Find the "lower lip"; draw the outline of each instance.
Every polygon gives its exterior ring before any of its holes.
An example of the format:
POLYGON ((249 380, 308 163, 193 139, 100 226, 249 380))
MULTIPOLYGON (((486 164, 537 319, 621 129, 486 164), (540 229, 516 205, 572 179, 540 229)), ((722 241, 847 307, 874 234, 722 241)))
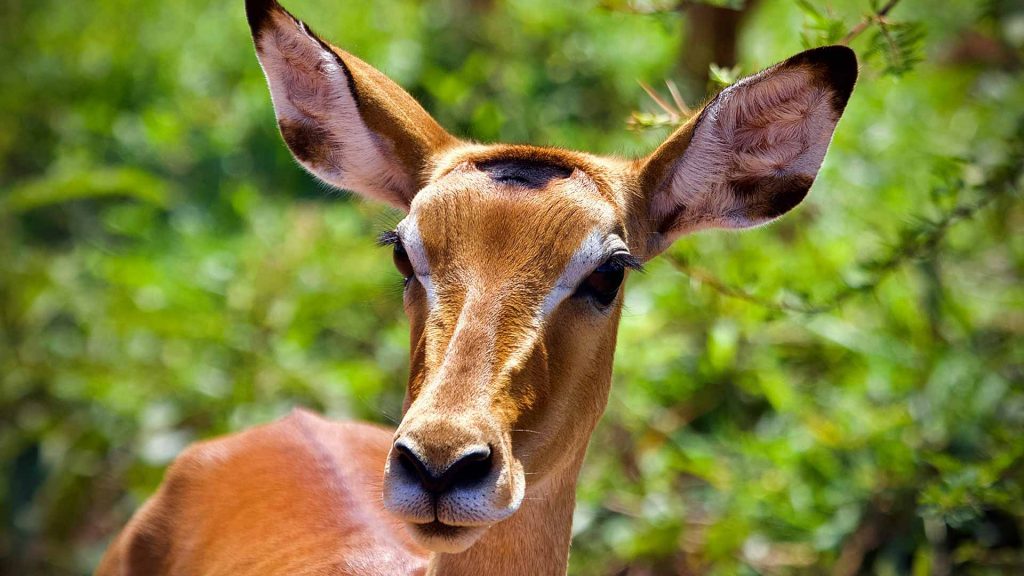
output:
POLYGON ((430 537, 452 538, 460 535, 465 529, 464 527, 448 525, 436 520, 432 522, 424 524, 415 524, 416 529, 423 534, 430 537))

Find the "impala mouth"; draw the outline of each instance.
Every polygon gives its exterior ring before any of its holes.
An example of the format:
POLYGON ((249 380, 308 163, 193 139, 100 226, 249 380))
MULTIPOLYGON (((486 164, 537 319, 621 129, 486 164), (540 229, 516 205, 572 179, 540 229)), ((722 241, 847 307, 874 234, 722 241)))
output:
POLYGON ((433 537, 449 537, 457 535, 467 527, 449 525, 436 520, 429 523, 415 525, 418 530, 425 535, 433 537))
POLYGON ((459 526, 447 524, 437 520, 427 523, 407 523, 413 539, 422 546, 434 552, 451 553, 460 553, 472 546, 486 530, 486 526, 459 526))

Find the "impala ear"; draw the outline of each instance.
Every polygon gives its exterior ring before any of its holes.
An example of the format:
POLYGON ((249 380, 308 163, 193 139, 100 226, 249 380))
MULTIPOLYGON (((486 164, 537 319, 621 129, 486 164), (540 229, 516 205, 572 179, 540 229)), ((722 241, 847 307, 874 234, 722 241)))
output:
POLYGON ((651 255, 666 248, 678 236, 706 228, 744 228, 769 222, 794 208, 806 195, 820 167, 836 125, 851 94, 857 75, 857 60, 852 50, 841 45, 808 50, 724 90, 689 122, 680 128, 640 165, 642 196, 638 220, 647 223, 654 235, 649 247, 651 255))
POLYGON ((327 183, 406 210, 415 194, 425 183, 426 175, 435 155, 456 143, 409 94, 377 70, 355 57, 324 42, 273 0, 246 0, 246 12, 259 60, 267 79, 281 133, 290 150, 303 167, 327 183))

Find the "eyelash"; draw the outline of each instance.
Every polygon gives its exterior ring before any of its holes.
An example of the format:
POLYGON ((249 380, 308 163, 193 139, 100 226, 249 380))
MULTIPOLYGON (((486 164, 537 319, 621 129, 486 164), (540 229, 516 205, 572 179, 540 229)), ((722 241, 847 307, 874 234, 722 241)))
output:
POLYGON ((377 240, 377 245, 381 247, 392 246, 396 245, 400 243, 400 238, 396 230, 388 230, 379 234, 377 240))
POLYGON ((403 286, 408 286, 415 276, 415 271, 412 266, 406 251, 397 232, 392 230, 384 232, 378 236, 377 242, 379 246, 392 246, 393 260, 396 267, 403 277, 403 286))
POLYGON ((643 273, 644 269, 642 262, 630 253, 626 252, 618 252, 609 257, 600 267, 609 266, 620 269, 630 269, 643 273))
POLYGON ((601 310, 607 309, 615 300, 620 293, 626 269, 642 270, 642 266, 639 260, 627 252, 619 252, 611 256, 581 281, 573 296, 588 299, 601 310))

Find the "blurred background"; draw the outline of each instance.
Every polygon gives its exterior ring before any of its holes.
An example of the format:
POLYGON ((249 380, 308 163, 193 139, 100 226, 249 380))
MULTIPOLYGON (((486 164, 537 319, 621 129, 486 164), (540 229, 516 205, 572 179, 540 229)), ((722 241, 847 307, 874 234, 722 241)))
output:
MULTIPOLYGON (((628 156, 649 152, 691 108, 726 84, 810 46, 846 40, 862 58, 862 75, 811 195, 800 209, 777 224, 743 233, 709 232, 688 237, 630 281, 609 409, 598 429, 580 482, 571 574, 1024 574, 1024 205, 1021 192, 1024 149, 1024 6, 1017 0, 729 0, 704 4, 671 0, 497 0, 387 1, 291 0, 286 6, 320 33, 390 74, 457 135, 487 141, 525 141, 628 156)), ((0 523, 0 572, 15 575, 88 575, 111 537, 157 485, 167 464, 190 442, 275 419, 300 404, 334 417, 392 423, 399 419, 408 355, 399 276, 373 239, 400 216, 322 187, 297 167, 281 141, 244 19, 242 1, 0 0, 0 523)))

